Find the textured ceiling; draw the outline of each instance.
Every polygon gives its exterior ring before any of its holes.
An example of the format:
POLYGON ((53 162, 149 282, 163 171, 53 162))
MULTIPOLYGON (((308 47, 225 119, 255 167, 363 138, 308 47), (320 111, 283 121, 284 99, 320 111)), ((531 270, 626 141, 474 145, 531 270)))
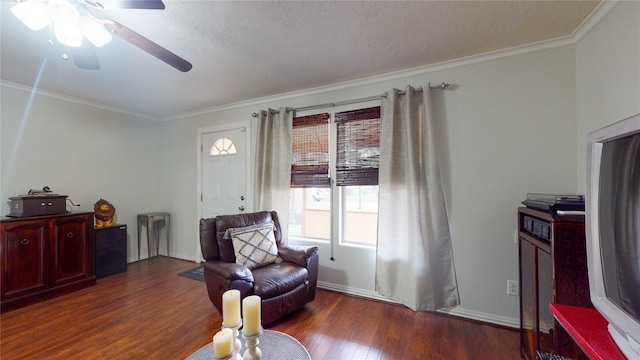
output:
POLYGON ((63 45, 48 46, 49 29, 33 32, 18 21, 9 10, 13 3, 3 0, 1 11, 1 52, 0 75, 2 80, 103 104, 161 119, 232 103, 378 75, 569 36, 573 33, 597 6, 598 1, 282 1, 164 1, 166 10, 106 10, 96 14, 112 18, 181 56, 193 64, 192 71, 182 73, 119 38, 97 50, 101 70, 84 70, 61 58, 63 45))

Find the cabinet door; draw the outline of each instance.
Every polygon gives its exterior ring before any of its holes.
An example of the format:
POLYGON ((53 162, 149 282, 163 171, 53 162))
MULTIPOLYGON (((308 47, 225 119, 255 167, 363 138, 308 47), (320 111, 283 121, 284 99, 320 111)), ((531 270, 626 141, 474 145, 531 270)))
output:
POLYGON ((532 360, 536 359, 537 340, 534 335, 534 328, 536 312, 534 308, 534 283, 536 280, 534 276, 534 260, 536 248, 522 237, 519 240, 520 274, 520 320, 521 326, 520 330, 521 344, 521 353, 525 359, 532 360))
POLYGON ((48 285, 45 277, 48 259, 47 254, 48 225, 47 221, 28 221, 21 221, 2 223, 1 232, 3 237, 2 242, 3 250, 0 257, 0 266, 2 270, 2 299, 9 299, 40 291, 48 285))
POLYGON ((52 272, 53 276, 52 281, 54 285, 59 285, 63 283, 85 278, 93 274, 93 225, 89 216, 80 215, 78 216, 65 217, 56 219, 53 226, 52 249, 52 272))
POLYGON ((539 350, 550 353, 554 352, 553 341, 554 323, 553 318, 548 307, 552 300, 552 276, 551 255, 547 252, 531 243, 526 238, 520 237, 520 276, 521 292, 520 296, 521 312, 521 350, 526 359, 533 360, 537 358, 536 353, 539 350))
POLYGON ((538 292, 538 338, 539 340, 538 349, 550 353, 558 353, 554 346, 553 336, 555 331, 553 314, 550 313, 549 305, 553 300, 553 271, 551 254, 541 249, 537 249, 537 270, 538 292))

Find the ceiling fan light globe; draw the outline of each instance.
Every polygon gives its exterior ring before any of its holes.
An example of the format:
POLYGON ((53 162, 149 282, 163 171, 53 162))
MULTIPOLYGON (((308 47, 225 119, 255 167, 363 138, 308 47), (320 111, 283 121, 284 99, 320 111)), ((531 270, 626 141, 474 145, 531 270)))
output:
POLYGON ((51 17, 46 3, 39 1, 25 1, 15 5, 11 9, 12 13, 24 24, 32 30, 37 31, 43 29, 51 23, 51 17))
POLYGON ((78 47, 82 45, 82 33, 79 28, 77 24, 72 22, 58 21, 54 21, 54 30, 57 40, 61 43, 68 46, 74 47, 78 47))
POLYGON ((88 16, 83 16, 79 18, 78 26, 83 35, 96 47, 100 47, 106 44, 112 40, 112 36, 106 28, 100 22, 93 18, 88 16))

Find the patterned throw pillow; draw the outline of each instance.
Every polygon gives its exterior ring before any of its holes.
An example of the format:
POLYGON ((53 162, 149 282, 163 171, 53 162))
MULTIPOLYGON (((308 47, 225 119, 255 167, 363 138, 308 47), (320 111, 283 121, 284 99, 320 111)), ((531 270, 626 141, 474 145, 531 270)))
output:
POLYGON ((260 224, 259 226, 254 225, 243 228, 237 228, 229 229, 229 234, 231 238, 236 258, 236 263, 252 269, 267 265, 276 262, 278 254, 274 233, 274 225, 272 221, 271 223, 260 224))

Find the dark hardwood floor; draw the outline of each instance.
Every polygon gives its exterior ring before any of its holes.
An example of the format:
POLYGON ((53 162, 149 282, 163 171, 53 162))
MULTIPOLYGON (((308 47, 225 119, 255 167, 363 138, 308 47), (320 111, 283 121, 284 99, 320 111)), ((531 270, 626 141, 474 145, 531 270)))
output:
MULTIPOLYGON (((195 267, 193 262, 161 257, 128 265, 128 271, 100 279, 96 286, 0 315, 0 359, 14 359, 183 359, 207 343, 221 326, 222 318, 209 301, 204 283, 178 276, 179 272, 195 267)), ((416 313, 401 306, 345 295, 331 291, 319 290, 316 299, 301 310, 277 322, 270 329, 286 333, 298 339, 307 348, 313 360, 372 359, 519 359, 519 334, 514 330, 433 313, 416 313)))

